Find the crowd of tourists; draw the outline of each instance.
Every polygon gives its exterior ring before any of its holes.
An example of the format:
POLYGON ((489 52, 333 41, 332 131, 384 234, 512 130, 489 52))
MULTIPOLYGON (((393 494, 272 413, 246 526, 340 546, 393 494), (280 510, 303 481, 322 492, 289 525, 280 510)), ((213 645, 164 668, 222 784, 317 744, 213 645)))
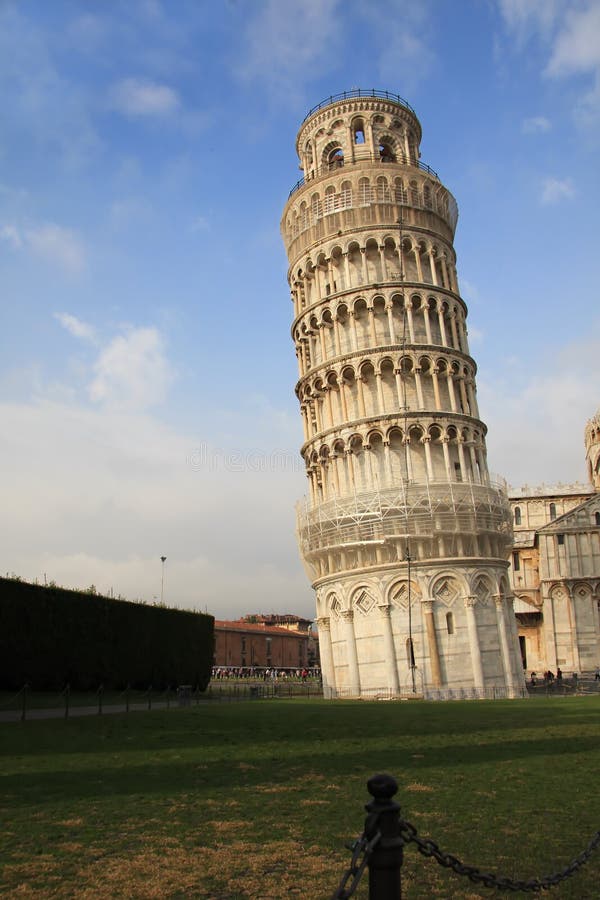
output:
POLYGON ((305 683, 309 680, 319 680, 321 675, 320 667, 285 668, 265 667, 213 666, 212 675, 213 680, 242 679, 261 679, 265 681, 293 680, 305 683))

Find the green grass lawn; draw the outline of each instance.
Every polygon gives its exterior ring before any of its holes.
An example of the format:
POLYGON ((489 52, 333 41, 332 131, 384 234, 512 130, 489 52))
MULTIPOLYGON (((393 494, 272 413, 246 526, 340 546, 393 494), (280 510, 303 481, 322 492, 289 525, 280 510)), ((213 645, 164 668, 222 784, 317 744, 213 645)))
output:
MULTIPOLYGON (((3 823, 1 897, 188 898, 277 900, 289 896, 318 900, 331 895, 350 859, 344 844, 362 831, 367 778, 383 770, 397 777, 403 814, 420 832, 469 863, 516 879, 551 874, 577 855, 600 825, 600 797, 597 787, 600 758, 600 697, 515 701, 436 703, 408 702, 385 703, 273 700, 80 719, 26 722, 0 725, 0 815, 3 823)), ((446 871, 408 847, 402 874, 405 898, 470 898, 502 896, 446 871)), ((581 900, 600 897, 600 852, 583 870, 550 895, 581 900)), ((366 898, 366 884, 354 896, 366 898)))

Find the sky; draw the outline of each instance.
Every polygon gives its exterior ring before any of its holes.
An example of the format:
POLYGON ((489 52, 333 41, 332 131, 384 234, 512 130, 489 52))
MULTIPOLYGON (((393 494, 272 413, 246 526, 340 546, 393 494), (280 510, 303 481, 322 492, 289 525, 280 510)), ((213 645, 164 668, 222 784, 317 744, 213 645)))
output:
POLYGON ((294 387, 298 373, 290 329, 292 311, 279 223, 289 191, 300 176, 294 148, 297 129, 309 109, 333 93, 357 87, 397 92, 414 107, 423 127, 422 161, 432 166, 459 202, 456 242, 460 291, 468 305, 471 352, 478 364, 478 405, 488 428, 489 467, 513 485, 586 481, 583 441, 584 424, 600 405, 600 252, 598 242, 600 199, 600 0, 247 0, 0 0, 0 484, 0 572, 152 602, 161 600, 161 556, 165 556, 163 598, 168 605, 205 610, 222 619, 255 612, 292 612, 313 618, 315 600, 296 550, 294 504, 307 490, 299 450, 303 433, 294 387))

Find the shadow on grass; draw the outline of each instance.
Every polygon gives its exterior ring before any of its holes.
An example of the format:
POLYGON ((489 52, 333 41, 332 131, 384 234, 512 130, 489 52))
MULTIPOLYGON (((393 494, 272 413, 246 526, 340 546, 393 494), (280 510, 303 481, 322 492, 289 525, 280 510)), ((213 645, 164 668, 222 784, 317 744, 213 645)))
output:
POLYGON ((185 710, 138 712, 91 717, 6 723, 1 725, 0 757, 16 753, 31 756, 59 753, 93 754, 121 743, 123 751, 142 748, 146 751, 197 747, 200 741, 205 747, 222 746, 223 742, 244 745, 279 739, 290 744, 302 744, 309 740, 331 740, 335 734, 342 738, 383 734, 408 738, 444 738, 476 732, 484 736, 489 732, 513 730, 551 729, 555 726, 595 726, 600 708, 600 696, 586 698, 543 698, 520 701, 390 702, 275 700, 253 701, 221 705, 204 705, 185 710))
MULTIPOLYGON (((278 751, 277 743, 263 744, 259 751, 244 752, 242 747, 228 754, 225 747, 221 758, 204 754, 202 746, 187 749, 185 761, 166 757, 162 761, 152 760, 140 764, 127 761, 125 752, 123 760, 78 770, 60 767, 65 760, 57 760, 54 770, 4 774, 0 782, 0 797, 3 805, 34 803, 68 797, 71 801, 99 799, 107 796, 170 795, 199 792, 204 796, 219 795, 225 790, 235 797, 236 791, 262 787, 267 783, 274 789, 278 786, 289 786, 294 770, 302 768, 334 783, 341 784, 349 777, 369 775, 384 769, 409 780, 428 770, 438 770, 451 780, 453 770, 467 771, 471 767, 526 762, 535 769, 535 761, 546 766, 551 758, 569 758, 569 767, 577 766, 577 759, 598 751, 598 736, 588 736, 574 740, 570 737, 501 742, 478 745, 471 743, 450 743, 416 753, 419 747, 403 745, 401 740, 392 741, 372 740, 367 744, 355 740, 349 745, 333 745, 321 753, 309 742, 292 754, 278 751)), ((318 785, 311 785, 309 773, 304 790, 318 794, 318 785)))

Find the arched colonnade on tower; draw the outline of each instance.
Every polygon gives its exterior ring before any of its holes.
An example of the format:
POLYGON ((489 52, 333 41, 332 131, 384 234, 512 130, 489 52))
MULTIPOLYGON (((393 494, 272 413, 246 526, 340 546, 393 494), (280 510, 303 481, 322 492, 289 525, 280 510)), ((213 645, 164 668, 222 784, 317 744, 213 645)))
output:
POLYGON ((445 245, 419 236, 405 235, 400 242, 400 238, 387 233, 380 236, 369 236, 362 245, 356 237, 343 244, 337 243, 315 254, 307 256, 290 275, 291 291, 297 317, 304 310, 334 294, 360 288, 368 285, 402 281, 408 284, 428 284, 459 295, 453 256, 445 245))
POLYGON ((344 423, 368 418, 422 411, 479 417, 476 395, 474 364, 470 361, 440 355, 412 353, 396 354, 375 353, 347 362, 324 366, 301 381, 297 389, 303 420, 305 442, 344 423))
POLYGON ((459 428, 452 424, 422 424, 411 420, 405 427, 394 424, 386 430, 365 425, 345 437, 334 436, 306 450, 304 454, 312 504, 316 504, 333 498, 415 482, 424 484, 446 482, 488 484, 489 477, 483 432, 468 426, 459 428))
POLYGON ((464 310, 460 303, 444 297, 440 298, 414 291, 404 294, 394 291, 373 292, 351 299, 341 298, 308 312, 294 323, 293 334, 301 376, 327 360, 373 347, 383 347, 401 344, 412 345, 419 344, 444 347, 469 355, 464 310))
POLYGON ((405 121, 402 113, 392 116, 375 101, 371 111, 362 110, 357 114, 343 104, 338 105, 339 115, 332 118, 318 115, 315 121, 317 125, 314 132, 301 141, 297 147, 306 180, 328 171, 368 159, 372 161, 418 166, 420 134, 415 131, 413 123, 405 121), (323 124, 318 128, 320 117, 323 124))

